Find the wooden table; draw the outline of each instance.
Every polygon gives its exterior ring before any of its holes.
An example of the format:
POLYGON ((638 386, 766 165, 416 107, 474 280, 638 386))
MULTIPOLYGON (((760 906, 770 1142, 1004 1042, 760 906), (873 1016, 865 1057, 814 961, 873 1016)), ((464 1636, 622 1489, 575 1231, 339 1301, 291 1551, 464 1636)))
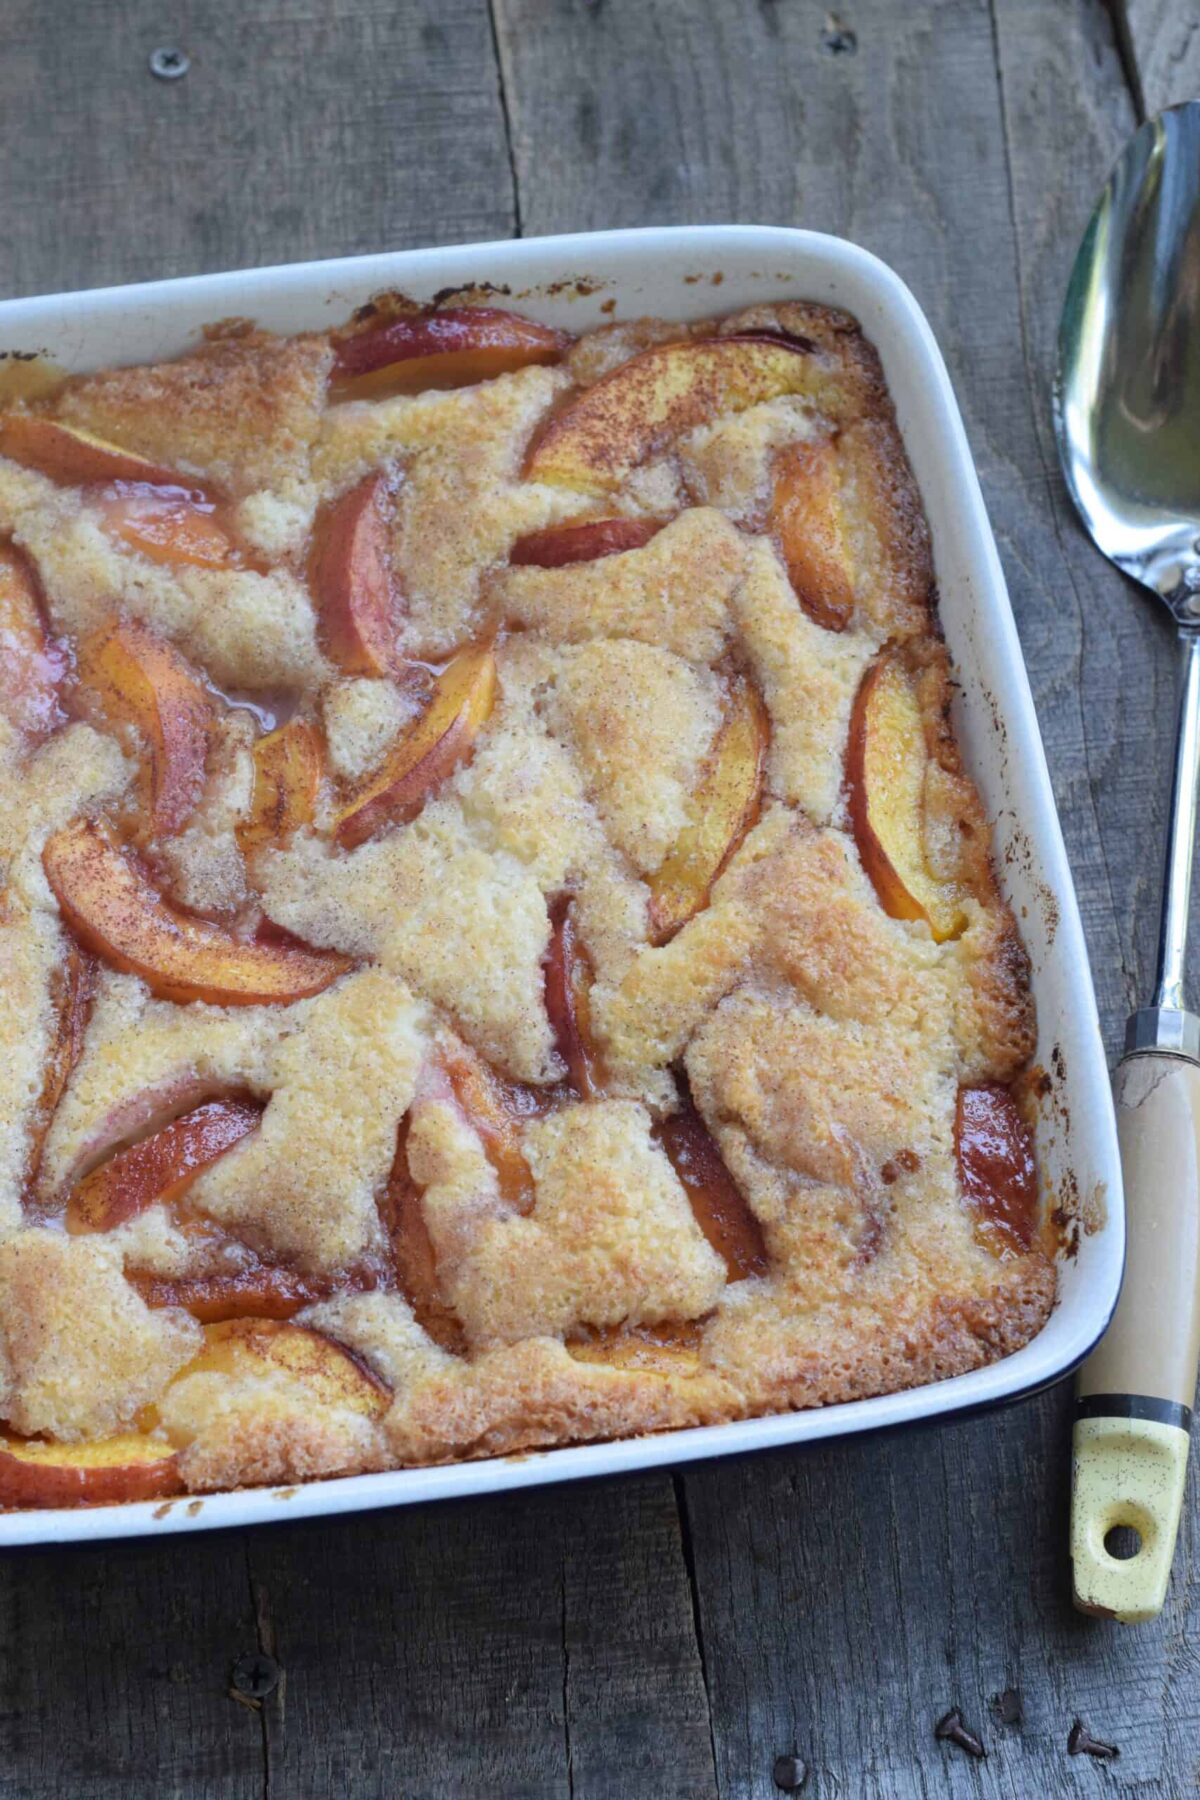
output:
MULTIPOLYGON (((840 19, 809 0, 483 0, 7 0, 0 29, 0 284, 25 293, 411 245, 659 222, 740 220, 812 226, 853 237, 896 265, 926 308, 952 368, 1011 586, 1077 879, 1110 1041, 1150 971, 1173 674, 1168 630, 1080 536, 1057 474, 1046 396, 1058 306, 1081 226, 1117 149, 1143 113, 1200 90, 1200 13, 1194 0, 943 0, 842 0, 840 19), (184 80, 152 79, 147 57, 165 43, 191 56, 184 80)), ((1065 1389, 972 1423, 507 1499, 169 1542, 0 1558, 0 1796, 484 1797, 770 1797, 777 1757, 796 1754, 816 1796, 1183 1794, 1200 1785, 1200 1483, 1194 1483, 1163 1620, 1131 1632, 1071 1612, 1065 1551, 1070 1395, 1065 1389), (284 1672, 261 1705, 231 1697, 231 1664, 261 1650, 284 1672), (933 1735, 935 1721, 954 1705, 986 1745, 986 1762, 933 1735), (1120 1749, 1115 1763, 1067 1753, 1075 1719, 1120 1749)))

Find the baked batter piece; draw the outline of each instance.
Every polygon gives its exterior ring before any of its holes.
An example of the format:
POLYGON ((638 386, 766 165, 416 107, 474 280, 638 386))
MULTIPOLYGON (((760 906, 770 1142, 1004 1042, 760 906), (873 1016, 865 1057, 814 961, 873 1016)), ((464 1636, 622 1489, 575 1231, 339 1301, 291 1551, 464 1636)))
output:
POLYGON ((76 377, 0 419, 0 1504, 114 1501, 476 1457, 816 1406, 940 1380, 1012 1352, 1039 1330, 1055 1299, 1025 1095, 1035 1032, 1025 954, 991 868, 988 824, 956 749, 926 526, 875 354, 849 316, 796 301, 688 326, 640 319, 573 338, 466 296, 431 311, 385 295, 333 334, 280 337, 228 324, 179 361, 76 377))

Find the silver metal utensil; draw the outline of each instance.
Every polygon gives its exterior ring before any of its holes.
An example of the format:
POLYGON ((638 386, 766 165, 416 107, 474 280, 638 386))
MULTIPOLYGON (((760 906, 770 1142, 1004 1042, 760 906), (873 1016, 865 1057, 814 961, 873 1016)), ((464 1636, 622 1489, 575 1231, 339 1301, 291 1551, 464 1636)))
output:
POLYGON ((1165 861, 1156 985, 1150 1003, 1132 1014, 1114 1084, 1127 1204, 1128 1254, 1122 1294, 1110 1329, 1081 1372, 1075 1429, 1071 1543, 1076 1605, 1127 1622, 1155 1617, 1163 1605, 1179 1520, 1200 1341, 1200 1017, 1185 1004, 1185 959, 1200 767, 1200 102, 1189 102, 1148 121, 1126 146, 1107 183, 1081 244, 1068 289, 1060 330, 1055 419, 1060 457, 1075 505, 1099 549, 1168 608, 1176 628, 1182 673, 1165 861), (1111 1555, 1111 1531, 1131 1526, 1140 1543, 1129 1558, 1111 1555))

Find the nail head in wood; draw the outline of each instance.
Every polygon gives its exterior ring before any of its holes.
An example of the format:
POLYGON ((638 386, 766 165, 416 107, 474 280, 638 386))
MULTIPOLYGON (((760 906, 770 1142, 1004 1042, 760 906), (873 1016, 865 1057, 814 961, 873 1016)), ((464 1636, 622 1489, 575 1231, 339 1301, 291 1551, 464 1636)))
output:
POLYGON ((802 1758, 794 1754, 778 1756, 773 1767, 773 1780, 776 1787, 786 1793, 799 1792, 807 1782, 808 1766, 802 1758))
POLYGON ((160 80, 171 81, 185 77, 190 67, 190 58, 187 53, 176 47, 170 46, 159 46, 152 51, 149 58, 150 73, 160 80))
POLYGON ((1103 1760, 1111 1760, 1119 1755, 1119 1747, 1093 1738, 1080 1719, 1076 1719, 1070 1731, 1068 1739, 1068 1753, 1073 1756, 1084 1754, 1103 1760))
POLYGON ((253 1699, 263 1699, 272 1693, 279 1684, 281 1672, 276 1660, 263 1652, 253 1652, 238 1657, 231 1667, 231 1684, 238 1693, 253 1699))
POLYGON ((939 1719, 934 1729, 934 1734, 937 1739, 949 1741, 973 1757, 981 1759, 987 1755, 980 1737, 966 1726, 958 1708, 952 1708, 939 1719))

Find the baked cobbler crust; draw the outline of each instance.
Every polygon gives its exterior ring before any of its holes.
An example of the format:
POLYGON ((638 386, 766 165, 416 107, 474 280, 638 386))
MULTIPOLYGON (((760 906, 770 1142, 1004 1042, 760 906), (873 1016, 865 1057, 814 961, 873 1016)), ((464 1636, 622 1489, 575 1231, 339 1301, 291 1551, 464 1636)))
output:
POLYGON ((927 529, 875 353, 849 316, 795 301, 688 326, 635 320, 573 340, 484 306, 428 312, 392 296, 329 337, 226 329, 175 363, 82 375, 0 425, 0 872, 0 1504, 51 1504, 236 1486, 489 1455, 828 1404, 943 1379, 1012 1352, 1041 1329, 1055 1298, 1019 1081, 1035 1044, 1026 957, 992 871, 988 823, 954 742, 927 529), (997 1207, 964 1192, 961 1091, 981 1093, 997 1207))

